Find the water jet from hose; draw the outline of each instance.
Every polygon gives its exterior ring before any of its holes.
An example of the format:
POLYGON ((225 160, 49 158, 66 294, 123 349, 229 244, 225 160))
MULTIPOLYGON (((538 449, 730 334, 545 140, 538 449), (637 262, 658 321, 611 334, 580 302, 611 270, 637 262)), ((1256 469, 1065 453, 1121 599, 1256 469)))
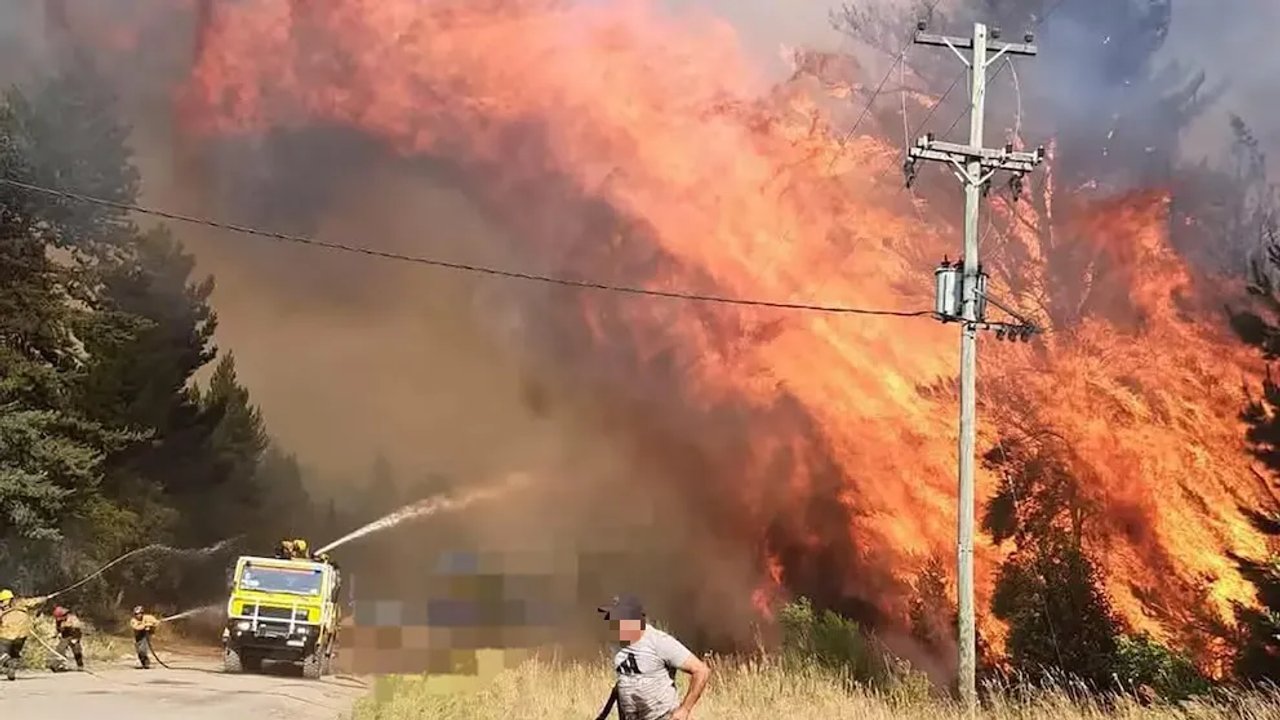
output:
POLYGON ((131 557, 148 552, 156 552, 185 555, 211 555, 230 545, 242 536, 237 536, 217 542, 213 545, 203 548, 188 549, 176 548, 161 544, 151 544, 128 552, 110 561, 91 574, 66 587, 46 596, 45 600, 50 600, 73 590, 101 575, 112 567, 131 557))
POLYGON ((354 540, 395 526, 407 521, 430 516, 440 512, 460 510, 476 502, 501 496, 527 483, 529 479, 525 474, 511 475, 504 483, 474 490, 455 497, 444 495, 438 495, 407 505, 344 536, 317 550, 315 554, 323 554, 354 540))

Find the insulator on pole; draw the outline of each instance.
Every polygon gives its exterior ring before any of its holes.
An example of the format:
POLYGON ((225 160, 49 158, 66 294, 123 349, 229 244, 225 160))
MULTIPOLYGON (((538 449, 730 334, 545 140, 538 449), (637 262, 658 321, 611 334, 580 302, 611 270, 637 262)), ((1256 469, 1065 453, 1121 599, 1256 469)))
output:
POLYGON ((987 303, 987 276, 980 267, 976 279, 975 318, 976 322, 984 322, 987 303))

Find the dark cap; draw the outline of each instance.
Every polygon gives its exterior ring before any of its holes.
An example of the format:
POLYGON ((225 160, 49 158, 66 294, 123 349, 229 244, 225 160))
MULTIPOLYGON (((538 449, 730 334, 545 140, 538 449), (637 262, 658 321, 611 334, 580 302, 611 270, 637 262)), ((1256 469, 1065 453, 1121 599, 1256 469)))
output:
POLYGON ((619 620, 623 619, 632 620, 644 619, 645 613, 643 606, 639 599, 633 595, 616 596, 604 605, 598 607, 598 612, 603 614, 605 620, 619 620))

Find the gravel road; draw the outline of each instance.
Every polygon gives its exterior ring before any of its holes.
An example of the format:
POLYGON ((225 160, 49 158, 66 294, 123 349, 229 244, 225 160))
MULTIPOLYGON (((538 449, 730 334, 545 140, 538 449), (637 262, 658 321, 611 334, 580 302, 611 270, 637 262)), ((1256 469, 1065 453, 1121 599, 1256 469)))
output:
POLYGON ((366 692, 364 680, 340 675, 317 681, 306 680, 286 666, 278 670, 268 667, 263 675, 224 675, 216 659, 205 655, 164 657, 171 669, 156 667, 143 671, 124 662, 110 666, 90 665, 93 674, 72 672, 58 674, 32 670, 21 672, 15 682, 0 679, 0 716, 37 720, 64 718, 93 718, 97 720, 251 720, 289 719, 306 720, 336 720, 348 718, 354 701, 366 692))

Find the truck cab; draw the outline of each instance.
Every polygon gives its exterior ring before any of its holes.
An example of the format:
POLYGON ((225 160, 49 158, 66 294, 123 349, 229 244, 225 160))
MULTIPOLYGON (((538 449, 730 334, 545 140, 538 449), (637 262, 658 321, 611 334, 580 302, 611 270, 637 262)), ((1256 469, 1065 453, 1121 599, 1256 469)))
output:
POLYGON ((315 679, 330 672, 331 661, 336 649, 336 630, 339 624, 341 579, 337 568, 328 563, 302 558, 290 559, 243 556, 238 558, 231 574, 226 626, 223 631, 224 651, 224 669, 228 672, 259 671, 264 660, 291 662, 301 664, 304 677, 315 679))

